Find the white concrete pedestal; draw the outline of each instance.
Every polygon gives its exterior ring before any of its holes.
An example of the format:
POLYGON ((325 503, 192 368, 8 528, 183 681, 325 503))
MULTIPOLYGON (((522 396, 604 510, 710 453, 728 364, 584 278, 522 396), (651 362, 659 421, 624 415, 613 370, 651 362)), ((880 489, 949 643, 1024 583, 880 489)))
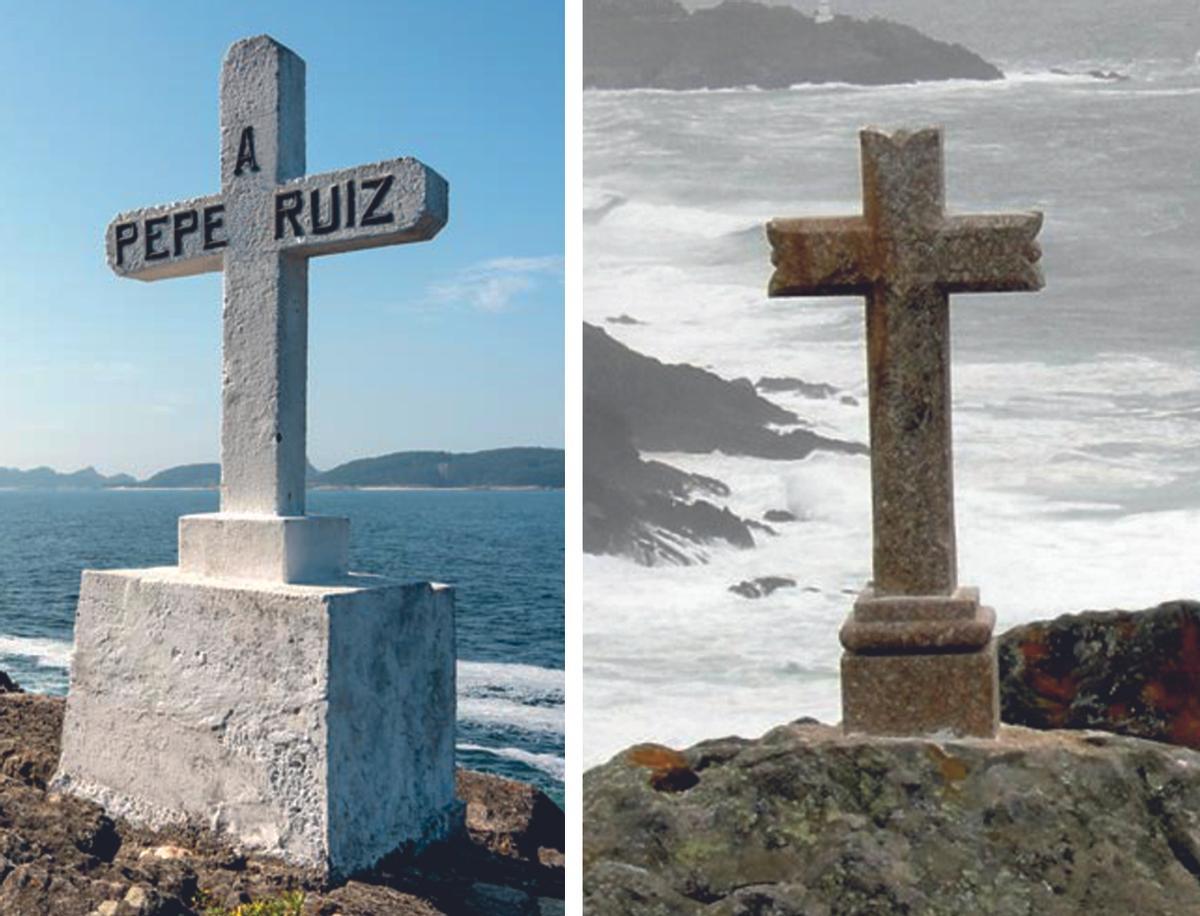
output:
POLYGON ((75 629, 75 650, 55 788, 92 799, 112 813, 149 826, 196 820, 256 849, 341 876, 369 866, 401 845, 423 846, 459 828, 463 813, 454 793, 455 713, 454 601, 451 588, 354 575, 321 585, 270 584, 211 579, 165 568, 84 573, 75 629))

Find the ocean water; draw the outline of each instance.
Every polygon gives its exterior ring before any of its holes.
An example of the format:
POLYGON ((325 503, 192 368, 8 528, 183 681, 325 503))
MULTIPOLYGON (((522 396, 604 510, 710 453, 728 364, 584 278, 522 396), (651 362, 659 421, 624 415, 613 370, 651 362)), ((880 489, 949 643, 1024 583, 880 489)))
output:
MULTIPOLYGON (((308 510, 351 518, 351 561, 355 569, 407 580, 436 580, 457 588, 459 762, 469 767, 535 783, 561 802, 564 767, 563 493, 547 491, 311 491, 308 510)), ((180 514, 216 511, 217 494, 204 491, 42 492, 0 491, 0 666, 29 690, 65 694, 81 569, 172 565, 176 558, 176 522, 180 514)))
MULTIPOLYGON (((1140 607, 1200 593, 1200 227, 1200 71, 1187 59, 1115 61, 1136 78, 1116 84, 1029 68, 998 84, 955 82, 876 88, 836 85, 767 91, 585 93, 585 318, 642 353, 710 368, 725 377, 793 376, 833 384, 859 403, 770 395, 821 433, 867 442, 864 310, 861 299, 766 299, 771 266, 762 226, 770 217, 861 213, 857 130, 862 126, 944 126, 949 210, 959 212, 1043 209, 1046 289, 1038 294, 962 295, 951 300, 960 582, 978 586, 999 617, 999 628, 1087 608, 1140 607), (631 314, 641 325, 605 324, 605 317, 631 314)), ((621 558, 587 557, 584 563, 585 762, 594 765, 635 740, 681 745, 722 734, 754 735, 803 715, 839 720, 837 629, 870 574, 869 468, 866 458, 823 454, 792 462, 683 454, 654 456, 731 484, 730 508, 750 518, 784 507, 801 517, 752 550, 713 547, 707 566, 643 568, 621 558), (728 585, 763 574, 793 577, 799 586, 753 602, 728 593, 728 585)))

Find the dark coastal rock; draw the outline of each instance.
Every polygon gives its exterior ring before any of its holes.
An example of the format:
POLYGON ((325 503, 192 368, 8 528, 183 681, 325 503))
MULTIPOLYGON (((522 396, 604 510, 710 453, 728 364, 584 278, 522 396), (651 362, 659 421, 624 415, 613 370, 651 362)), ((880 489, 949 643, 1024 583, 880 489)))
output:
POLYGON ((841 914, 1076 914, 1183 913, 1200 911, 1200 753, 1125 737, 1004 727, 998 741, 844 738, 839 730, 815 724, 797 724, 776 729, 757 740, 730 738, 702 743, 682 752, 647 745, 631 749, 585 774, 583 795, 585 912, 592 916, 711 913, 715 916, 841 914))
POLYGON ((794 8, 731 0, 690 13, 675 0, 586 0, 583 9, 583 78, 585 88, 629 89, 650 88, 679 90, 740 87, 783 88, 802 83, 843 82, 872 85, 946 79, 996 80, 1004 77, 998 69, 962 46, 937 41, 908 26, 876 18, 864 22, 842 15, 823 25, 794 8))
POLYGON ((585 324, 583 350, 584 384, 583 417, 583 542, 585 553, 626 555, 644 564, 703 562, 706 544, 718 542, 742 548, 754 547, 753 528, 771 534, 762 523, 741 518, 717 502, 730 494, 727 486, 718 480, 681 471, 662 462, 642 459, 640 451, 720 452, 776 459, 802 458, 818 449, 865 455, 864 445, 829 439, 803 429, 780 434, 768 426, 798 424, 799 417, 761 397, 748 380, 729 381, 704 370, 685 365, 667 365, 625 347, 599 328, 585 324))
POLYGON ((755 386, 760 391, 769 393, 776 392, 795 393, 810 399, 824 399, 835 395, 838 390, 835 386, 824 383, 812 383, 793 377, 764 377, 759 379, 755 386))
POLYGON ((232 847, 208 831, 194 827, 147 831, 107 817, 99 806, 66 795, 48 794, 44 788, 58 761, 63 702, 60 698, 11 693, 0 696, 0 913, 18 916, 89 916, 98 912, 122 916, 195 916, 226 913, 243 903, 279 900, 289 894, 303 901, 303 913, 325 916, 437 916, 441 914, 554 914, 563 912, 563 814, 551 800, 530 786, 486 774, 458 771, 458 792, 467 805, 467 834, 415 857, 396 855, 346 883, 326 886, 319 875, 232 847))
POLYGON ((584 397, 622 418, 634 446, 641 451, 673 451, 706 454, 716 450, 725 454, 784 460, 802 459, 817 449, 855 454, 867 454, 864 444, 827 438, 803 429, 781 433, 769 427, 800 424, 799 416, 761 397, 749 380, 728 381, 709 371, 685 364, 670 365, 638 353, 611 338, 603 329, 585 324, 583 346, 584 397))
POLYGON ((998 639, 1003 721, 1038 728, 1100 729, 1200 749, 1200 602, 1176 600, 1145 611, 1092 611, 1012 628, 998 639))
POLYGON ((20 693, 25 691, 5 672, 0 671, 0 693, 20 693))
POLYGON ((531 785, 482 773, 459 769, 456 774, 456 795, 466 804, 468 830, 473 841, 480 846, 498 855, 536 863, 544 858, 561 859, 565 838, 565 812, 546 795, 531 785))
POLYGON ((745 598, 754 599, 768 596, 782 588, 791 588, 797 585, 796 581, 790 578, 778 576, 765 576, 750 580, 746 580, 730 586, 728 590, 745 598))
POLYGON ((1097 80, 1112 82, 1126 82, 1131 80, 1131 76, 1118 71, 1098 69, 1091 69, 1081 72, 1071 71, 1064 68, 1052 67, 1051 72, 1058 75, 1070 76, 1075 75, 1085 75, 1097 80))
POLYGON ((764 519, 769 522, 778 523, 785 523, 797 521, 797 516, 791 512, 786 510, 768 510, 764 515, 764 519))
POLYGON ((605 318, 606 323, 618 325, 634 326, 646 323, 626 314, 622 314, 618 316, 610 316, 605 318))

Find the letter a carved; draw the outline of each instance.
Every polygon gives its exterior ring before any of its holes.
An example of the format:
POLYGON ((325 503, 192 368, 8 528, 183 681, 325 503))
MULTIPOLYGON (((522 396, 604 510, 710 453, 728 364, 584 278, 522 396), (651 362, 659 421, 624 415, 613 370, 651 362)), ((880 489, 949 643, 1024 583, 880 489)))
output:
POLYGON ((261 171, 256 159, 253 127, 245 127, 242 132, 239 142, 237 159, 234 171, 234 176, 240 176, 247 167, 253 172, 261 171))

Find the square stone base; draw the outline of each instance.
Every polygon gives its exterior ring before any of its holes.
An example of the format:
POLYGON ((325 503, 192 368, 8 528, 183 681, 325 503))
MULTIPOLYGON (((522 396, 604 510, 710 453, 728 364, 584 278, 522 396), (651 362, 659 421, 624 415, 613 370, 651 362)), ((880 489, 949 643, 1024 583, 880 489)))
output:
POLYGON ((961 736, 994 738, 999 727, 999 693, 995 641, 991 639, 981 651, 962 653, 926 654, 866 655, 845 652, 841 662, 843 728, 845 732, 885 736, 916 736, 943 733, 961 736))
POLYGON ((314 586, 232 583, 188 575, 169 568, 84 573, 75 626, 75 648, 62 737, 62 755, 53 787, 96 801, 113 814, 152 827, 197 821, 254 849, 340 876, 367 867, 403 844, 419 847, 446 836, 462 824, 462 809, 455 797, 455 656, 453 591, 447 587, 353 575, 333 584, 314 586))
POLYGON ((183 516, 178 520, 180 572, 207 577, 293 583, 318 582, 347 575, 348 569, 349 519, 331 516, 261 516, 213 513, 183 516))

